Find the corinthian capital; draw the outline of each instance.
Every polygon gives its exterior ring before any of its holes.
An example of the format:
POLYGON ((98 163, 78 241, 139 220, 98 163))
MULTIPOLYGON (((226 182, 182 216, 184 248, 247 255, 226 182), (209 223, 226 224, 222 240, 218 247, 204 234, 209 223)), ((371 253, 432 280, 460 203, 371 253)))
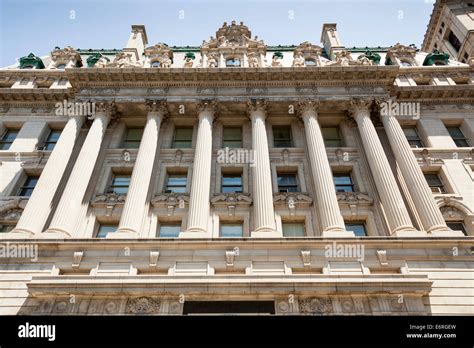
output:
POLYGON ((356 116, 358 114, 362 112, 370 112, 370 110, 372 106, 374 101, 373 98, 353 98, 350 103, 349 112, 352 116, 356 116))
POLYGON ((206 111, 211 113, 214 115, 217 113, 218 109, 218 104, 216 100, 214 99, 202 99, 204 100, 200 100, 198 104, 197 109, 199 113, 206 111))
POLYGON ((115 101, 100 101, 94 103, 95 107, 95 113, 103 113, 111 115, 114 115, 116 111, 115 101))
POLYGON ((248 112, 249 114, 256 111, 263 111, 265 114, 267 111, 267 100, 262 98, 252 98, 248 100, 247 104, 248 108, 248 112))
POLYGON ((162 114, 164 116, 168 114, 168 110, 167 101, 164 99, 149 99, 147 100, 146 101, 146 110, 147 112, 158 113, 162 114))
POLYGON ((306 114, 313 113, 311 114, 316 114, 318 110, 320 105, 320 101, 316 99, 303 99, 297 102, 297 112, 299 117, 303 117, 306 114))

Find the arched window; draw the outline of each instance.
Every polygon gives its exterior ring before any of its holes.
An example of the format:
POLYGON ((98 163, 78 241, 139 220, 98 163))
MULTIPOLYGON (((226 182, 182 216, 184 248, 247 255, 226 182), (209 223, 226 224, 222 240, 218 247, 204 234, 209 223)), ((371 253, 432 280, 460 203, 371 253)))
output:
POLYGON ((401 61, 400 64, 401 62, 401 66, 410 67, 413 65, 409 62, 407 61, 401 61))
POLYGON ((306 58, 305 61, 305 65, 308 66, 316 66, 316 62, 315 60, 310 58, 306 58))
POLYGON ((151 63, 151 67, 154 68, 159 68, 161 65, 159 61, 154 61, 151 63))
POLYGON ((226 59, 226 67, 240 67, 241 65, 240 59, 238 58, 233 57, 231 58, 226 59))
POLYGON ((64 64, 60 64, 55 67, 58 69, 65 69, 66 65, 64 64))

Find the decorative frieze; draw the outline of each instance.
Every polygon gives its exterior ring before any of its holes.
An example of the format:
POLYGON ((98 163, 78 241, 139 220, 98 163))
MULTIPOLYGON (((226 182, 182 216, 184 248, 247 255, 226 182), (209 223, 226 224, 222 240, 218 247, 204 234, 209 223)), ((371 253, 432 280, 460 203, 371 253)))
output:
POLYGON ((249 193, 216 193, 211 199, 211 203, 214 207, 219 208, 227 208, 229 216, 235 215, 235 211, 237 207, 248 207, 252 204, 252 200, 249 193))
POLYGON ((176 193, 172 192, 170 193, 161 193, 155 196, 151 201, 152 205, 157 208, 164 208, 168 210, 167 216, 173 216, 176 208, 183 209, 188 207, 190 198, 189 199, 189 194, 183 193, 176 193))

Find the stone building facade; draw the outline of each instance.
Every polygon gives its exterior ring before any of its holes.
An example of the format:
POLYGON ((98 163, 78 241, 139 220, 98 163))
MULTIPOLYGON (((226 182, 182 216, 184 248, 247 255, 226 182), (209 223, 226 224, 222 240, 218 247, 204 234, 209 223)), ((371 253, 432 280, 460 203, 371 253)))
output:
POLYGON ((160 42, 150 47, 144 26, 134 25, 124 50, 56 48, 47 57, 24 56, 17 65, 0 69, 0 226, 0 314, 173 314, 218 313, 409 315, 473 314, 474 176, 474 68, 438 52, 422 52, 415 47, 398 44, 388 48, 348 49, 341 42, 336 24, 324 24, 320 46, 306 41, 297 46, 268 46, 241 23, 232 22, 219 28, 215 35, 198 47, 172 47, 160 42))
POLYGON ((437 0, 435 4, 423 43, 422 49, 427 52, 431 52, 435 49, 449 54, 454 58, 461 62, 474 64, 474 3, 470 1, 448 0, 437 0))

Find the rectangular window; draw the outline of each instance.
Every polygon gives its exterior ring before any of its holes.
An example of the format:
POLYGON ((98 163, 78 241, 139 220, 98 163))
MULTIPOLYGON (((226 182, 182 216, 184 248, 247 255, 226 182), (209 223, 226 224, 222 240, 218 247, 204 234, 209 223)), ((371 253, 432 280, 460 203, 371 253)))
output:
POLYGON ((179 128, 175 128, 174 137, 172 147, 175 148, 191 148, 192 146, 192 142, 193 128, 187 127, 177 127, 179 128))
POLYGON ((123 148, 130 149, 139 148, 140 143, 142 138, 144 129, 142 128, 127 128, 125 136, 123 143, 123 148))
POLYGON ((339 127, 322 127, 321 129, 324 141, 326 147, 341 147, 343 146, 343 142, 340 133, 339 127))
POLYGON ((44 150, 51 151, 53 150, 61 134, 61 130, 51 130, 46 139, 44 143, 44 150))
POLYGON ((461 48, 462 44, 456 35, 450 30, 448 37, 448 40, 449 42, 458 53, 461 48))
POLYGON ((426 180, 433 193, 446 193, 443 183, 441 179, 438 174, 434 173, 427 173, 429 174, 424 174, 426 180))
POLYGON ((179 237, 179 233, 181 232, 181 223, 179 222, 174 222, 170 223, 161 223, 159 233, 159 238, 175 238, 179 237))
POLYGON ((283 222, 282 224, 282 228, 283 236, 286 237, 298 237, 305 236, 305 227, 304 223, 292 222, 283 222))
POLYGON ((447 226, 452 230, 457 231, 462 231, 464 235, 468 236, 464 225, 462 222, 446 222, 447 226))
POLYGON ((19 196, 28 197, 30 197, 38 181, 39 177, 37 176, 28 176, 25 181, 23 185, 20 187, 19 196))
POLYGON ((416 127, 405 127, 403 128, 402 128, 405 135, 411 147, 416 148, 424 147, 422 142, 417 131, 416 127))
POLYGON ((126 174, 115 174, 112 179, 112 180, 111 184, 109 188, 109 192, 113 192, 117 194, 127 194, 130 183, 131 176, 126 174))
POLYGON ((242 128, 240 127, 224 127, 223 130, 223 148, 242 148, 242 128))
POLYGON ((278 187, 278 191, 281 192, 299 192, 298 182, 296 174, 278 174, 277 179, 278 187))
POLYGON ((18 130, 14 130, 8 129, 10 130, 6 130, 6 131, 1 138, 0 143, 0 150, 8 150, 13 142, 16 138, 19 132, 18 130))
POLYGON ((99 224, 98 230, 96 236, 96 238, 106 238, 107 234, 116 232, 116 231, 118 227, 116 224, 99 224))
POLYGON ((241 174, 223 174, 222 177, 222 193, 243 193, 242 176, 241 174))
POLYGON ((354 192, 354 184, 352 178, 350 174, 334 174, 333 177, 334 182, 336 190, 336 192, 354 192))
POLYGON ((167 180, 165 191, 165 192, 169 193, 173 192, 174 193, 185 193, 186 191, 187 175, 181 174, 169 174, 167 180))
POLYGON ((356 236, 360 237, 367 236, 366 227, 364 222, 351 222, 349 223, 345 223, 346 229, 348 231, 352 231, 355 235, 356 236))
POLYGON ((458 147, 469 147, 470 145, 467 139, 464 135, 459 127, 447 127, 447 129, 451 137, 457 146, 458 147))
POLYGON ((225 237, 229 238, 236 237, 243 237, 243 227, 242 223, 221 223, 220 226, 220 237, 225 237))
POLYGON ((1 224, 0 227, 0 233, 7 233, 13 230, 15 226, 16 225, 8 224, 1 224))
POLYGON ((291 127, 289 126, 273 126, 274 147, 278 148, 291 147, 293 146, 292 136, 291 131, 291 127))

